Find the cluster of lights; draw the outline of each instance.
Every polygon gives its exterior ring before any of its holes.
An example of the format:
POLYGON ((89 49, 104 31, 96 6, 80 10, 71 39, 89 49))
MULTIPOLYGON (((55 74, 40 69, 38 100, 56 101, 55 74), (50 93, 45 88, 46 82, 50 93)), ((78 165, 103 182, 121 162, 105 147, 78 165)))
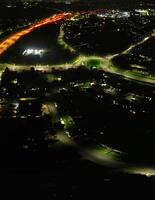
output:
POLYGON ((42 56, 45 52, 45 50, 43 49, 25 49, 27 50, 23 50, 25 51, 21 54, 25 56, 34 55, 42 56))

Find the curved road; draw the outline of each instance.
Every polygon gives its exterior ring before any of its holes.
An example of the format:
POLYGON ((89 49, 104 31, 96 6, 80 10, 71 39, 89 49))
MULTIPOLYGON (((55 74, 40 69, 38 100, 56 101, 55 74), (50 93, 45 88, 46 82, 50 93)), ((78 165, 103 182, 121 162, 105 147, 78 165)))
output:
MULTIPOLYGON (((123 170, 130 173, 137 173, 149 176, 155 175, 155 167, 153 166, 139 166, 131 165, 129 168, 126 163, 122 161, 120 156, 120 152, 118 152, 103 145, 100 149, 96 148, 83 151, 83 156, 87 159, 92 160, 98 163, 105 165, 105 164, 109 166, 116 166, 120 167, 121 165, 121 170, 123 170)), ((14 44, 23 36, 44 25, 56 22, 67 18, 70 17, 76 16, 76 14, 64 12, 64 13, 57 14, 39 21, 28 27, 24 29, 9 36, 5 39, 0 42, 0 55, 1 55, 10 47, 14 44)), ((141 41, 129 47, 129 48, 122 52, 122 54, 126 54, 130 51, 135 47, 145 42, 151 37, 155 37, 155 30, 153 30, 153 32, 148 36, 147 36, 141 41)), ((59 140, 64 143, 68 144, 68 140, 70 143, 70 138, 68 138, 65 134, 61 135, 59 133, 59 140)), ((105 57, 103 61, 105 61, 106 59, 107 64, 110 64, 110 61, 113 57, 118 55, 118 54, 110 56, 105 59, 105 57)), ((110 69, 109 71, 114 73, 114 69, 110 69)), ((97 11, 90 11, 92 13, 97 11)), ((80 59, 81 62, 84 59, 80 59)), ((124 74, 122 75, 126 76, 128 75, 124 74)), ((87 12, 82 12, 83 14, 87 12)), ((115 71, 115 73, 119 73, 117 72, 115 71)))
MULTIPOLYGON (((0 55, 1 55, 10 47, 17 42, 20 38, 38 28, 47 24, 54 23, 58 21, 60 21, 64 19, 73 17, 77 15, 89 13, 96 13, 97 11, 98 10, 94 10, 92 11, 85 11, 73 13, 69 12, 65 12, 57 14, 41 20, 31 25, 24 29, 9 36, 5 39, 0 42, 0 55)), ((113 58, 119 55, 124 54, 126 55, 128 53, 134 48, 144 43, 150 39, 151 37, 155 37, 155 30, 153 30, 150 34, 146 36, 140 41, 134 44, 133 44, 122 52, 118 54, 111 55, 101 58, 106 64, 102 67, 103 70, 108 72, 111 73, 123 76, 130 79, 135 80, 142 82, 144 82, 150 84, 155 84, 155 77, 151 77, 146 75, 141 75, 131 71, 123 70, 119 69, 114 66, 113 66, 112 62, 111 62, 113 58)), ((86 58, 83 59, 82 60, 80 56, 80 62, 78 62, 78 64, 82 61, 86 59, 86 58)), ((77 60, 79 61, 79 57, 77 60)))
POLYGON ((65 12, 67 13, 62 13, 54 15, 39 21, 28 27, 7 37, 7 38, 0 42, 0 55, 1 55, 10 47, 14 44, 23 36, 31 32, 39 27, 43 26, 44 25, 52 23, 65 19, 65 18, 73 16, 73 14, 68 12, 69 13, 65 12))

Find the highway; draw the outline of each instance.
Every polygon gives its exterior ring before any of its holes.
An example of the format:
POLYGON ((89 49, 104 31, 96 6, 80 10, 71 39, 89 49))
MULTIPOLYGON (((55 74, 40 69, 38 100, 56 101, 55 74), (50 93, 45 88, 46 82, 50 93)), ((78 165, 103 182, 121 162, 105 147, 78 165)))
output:
MULTIPOLYGON (((117 68, 113 65, 112 60, 115 57, 120 55, 124 55, 128 54, 131 50, 140 45, 141 45, 147 41, 152 37, 155 37, 155 30, 153 30, 150 34, 145 37, 140 41, 136 42, 136 43, 131 45, 126 49, 120 53, 115 54, 106 56, 105 57, 93 56, 87 56, 80 54, 73 63, 66 63, 62 66, 57 66, 59 67, 68 68, 73 67, 77 67, 82 64, 86 63, 89 59, 99 59, 105 64, 101 66, 102 70, 111 73, 123 76, 126 78, 150 84, 155 84, 155 78, 148 75, 142 75, 138 73, 132 71, 120 69, 117 68)), ((56 14, 47 18, 41 20, 31 25, 24 29, 9 36, 5 39, 0 42, 0 55, 1 55, 10 47, 17 42, 20 38, 38 28, 42 26, 60 21, 64 19, 74 17, 81 14, 92 13, 98 12, 96 10, 94 11, 81 12, 75 13, 67 12, 56 14)), ((21 69, 25 68, 25 66, 9 65, 6 63, 11 69, 21 70, 21 69)), ((51 70, 52 66, 46 65, 48 66, 37 66, 38 71, 39 70, 51 70)), ((0 66, 0 76, 4 68, 4 63, 3 66, 0 66)))
POLYGON ((23 29, 22 30, 15 33, 7 37, 3 40, 0 43, 0 55, 1 55, 10 47, 17 42, 20 38, 36 29, 42 26, 53 23, 60 21, 64 19, 76 16, 80 14, 83 14, 92 13, 92 14, 97 12, 97 10, 93 10, 95 11, 83 11, 79 13, 79 12, 72 13, 70 12, 65 12, 56 14, 44 19, 40 20, 37 22, 23 29))
MULTIPOLYGON (((126 161, 122 160, 121 156, 121 152, 115 150, 104 145, 100 145, 100 148, 95 147, 90 149, 84 149, 80 147, 79 149, 84 159, 90 160, 99 164, 116 168, 117 170, 124 171, 130 173, 140 174, 148 176, 153 176, 155 173, 154 166, 141 166, 134 164, 130 166, 126 161)), ((102 61, 101 63, 104 63, 104 66, 100 66, 104 71, 115 74, 120 75, 127 78, 153 84, 155 83, 155 79, 146 76, 146 77, 141 76, 128 71, 118 69, 114 66, 113 66, 111 61, 114 57, 120 54, 114 54, 116 55, 105 56, 107 57, 88 56, 80 55, 73 63, 67 64, 69 63, 63 65, 62 68, 77 67, 80 65, 84 64, 91 59, 98 59, 102 61)), ((47 24, 51 24, 64 19, 75 16, 75 14, 67 12, 69 13, 63 13, 57 14, 39 21, 28 27, 7 37, 7 38, 0 42, 0 56, 10 47, 17 42, 20 38, 38 28, 47 24)), ((73 138, 68 137, 64 131, 56 133, 57 138, 61 143, 74 146, 76 145, 72 139, 73 138)), ((58 117, 57 111, 56 104, 47 102, 43 107, 45 114, 49 112, 55 115, 55 121, 58 117)), ((150 37, 155 37, 155 29, 150 35, 145 37, 144 39, 137 43, 132 45, 127 49, 122 52, 122 54, 126 54, 130 52, 135 47, 142 44, 150 39, 150 37)), ((47 66, 37 66, 37 70, 50 71, 52 66, 45 65, 47 66)), ((13 65, 6 65, 12 69, 21 70, 25 68, 25 66, 13 65)), ((0 64, 0 75, 5 67, 3 64, 0 64)), ((57 66, 60 67, 62 66, 57 66)))
POLYGON ((0 55, 1 55, 10 47, 17 42, 20 38, 36 29, 42 26, 52 23, 54 23, 61 20, 65 19, 65 18, 73 16, 73 14, 68 12, 69 13, 65 12, 67 13, 62 13, 51 16, 47 18, 41 20, 20 31, 13 34, 9 36, 5 39, 0 42, 0 55))

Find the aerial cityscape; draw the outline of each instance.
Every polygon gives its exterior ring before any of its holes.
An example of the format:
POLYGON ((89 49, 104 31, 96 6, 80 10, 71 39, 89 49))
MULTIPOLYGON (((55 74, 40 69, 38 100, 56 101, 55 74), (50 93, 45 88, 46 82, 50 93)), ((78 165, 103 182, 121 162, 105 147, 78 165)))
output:
POLYGON ((104 198, 106 194, 111 198, 115 192, 116 197, 124 197, 124 191, 128 197, 134 198, 136 193, 140 197, 146 194, 148 199, 154 194, 155 188, 155 127, 154 122, 155 112, 155 4, 153 0, 144 1, 140 0, 88 0, 84 1, 76 0, 24 0, 8 1, 0 0, 0 114, 1 136, 0 144, 1 152, 1 174, 2 192, 6 198, 25 199, 40 198, 45 200, 58 199, 67 200, 85 198, 104 198))

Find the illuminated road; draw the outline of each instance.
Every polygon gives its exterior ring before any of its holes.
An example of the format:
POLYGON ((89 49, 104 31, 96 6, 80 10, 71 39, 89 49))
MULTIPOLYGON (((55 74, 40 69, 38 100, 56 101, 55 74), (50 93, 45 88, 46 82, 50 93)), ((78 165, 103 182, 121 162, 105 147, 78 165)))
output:
POLYGON ((132 45, 127 49, 120 54, 127 54, 133 49, 138 46, 143 44, 148 41, 151 37, 155 37, 155 30, 153 30, 151 34, 145 37, 145 38, 138 42, 132 45))
MULTIPOLYGON (((152 32, 140 41, 132 45, 120 53, 103 57, 95 56, 87 56, 80 54, 78 58, 72 63, 66 63, 62 65, 64 66, 56 66, 58 67, 62 67, 66 69, 72 67, 77 67, 82 64, 87 66, 86 62, 90 60, 88 59, 99 59, 103 65, 98 67, 107 72, 123 76, 124 77, 130 79, 147 83, 151 84, 155 84, 155 77, 153 76, 145 75, 138 73, 134 72, 131 70, 124 70, 117 67, 113 65, 112 60, 115 57, 123 54, 127 54, 134 48, 148 41, 151 37, 155 37, 155 30, 152 31, 152 32)), ((18 32, 13 34, 2 41, 0 43, 0 55, 1 55, 10 47, 17 42, 20 38, 38 28, 47 24, 53 23, 64 19, 73 17, 88 13, 91 14, 91 13, 95 13, 98 11, 94 10, 96 11, 91 11, 74 13, 66 12, 58 14, 52 16, 39 21, 28 27, 18 32)), ((45 66, 39 66, 41 65, 35 67, 39 70, 43 70, 44 71, 51 70, 52 66, 47 65, 45 66)), ((9 65, 7 64, 11 69, 20 70, 26 67, 26 66, 9 65)), ((0 67, 0 70, 1 68, 0 75, 5 68, 4 65, 0 67)), ((62 38, 60 38, 62 43, 63 42, 62 38)), ((70 48, 71 52, 74 49, 70 48)), ((65 47, 68 48, 70 47, 65 47)))
POLYGON ((20 31, 13 34, 9 36, 5 39, 0 42, 0 55, 1 55, 10 47, 14 44, 23 36, 27 34, 40 27, 51 23, 56 23, 54 22, 60 21, 69 17, 78 16, 76 15, 90 13, 94 13, 97 11, 83 12, 85 11, 78 13, 76 13, 66 12, 53 15, 47 18, 41 20, 20 31))
MULTIPOLYGON (((75 62, 72 63, 72 67, 77 67, 81 65, 87 66, 87 62, 91 59, 95 60, 100 60, 100 64, 101 63, 98 67, 104 71, 110 73, 118 75, 123 77, 126 79, 131 79, 131 80, 145 83, 149 85, 154 85, 155 83, 155 76, 148 74, 144 74, 139 71, 137 72, 135 71, 122 69, 114 65, 112 61, 115 57, 122 55, 126 55, 127 54, 131 51, 138 46, 143 44, 149 40, 150 38, 155 37, 155 28, 152 32, 147 35, 141 40, 135 43, 130 45, 127 49, 123 50, 121 53, 117 53, 115 54, 102 57, 96 56, 87 56, 80 54, 75 61, 75 62)), ((60 30, 59 43, 72 52, 76 50, 68 44, 63 40, 64 32, 63 30, 60 30)), ((137 66, 137 68, 141 69, 143 67, 141 66, 137 66)), ((91 14, 91 11, 90 12, 91 14)), ((69 65, 68 66, 69 68, 69 65)))
POLYGON ((148 177, 155 176, 155 166, 154 164, 146 165, 142 163, 140 164, 141 163, 130 162, 130 163, 126 161, 122 158, 123 154, 122 152, 116 150, 109 147, 105 145, 101 145, 93 148, 83 150, 82 154, 85 159, 92 161, 98 164, 112 168, 117 171, 132 174, 137 174, 144 175, 148 177))
MULTIPOLYGON (((68 17, 71 17, 76 16, 81 14, 85 14, 87 13, 92 14, 97 12, 97 10, 95 10, 93 11, 81 12, 77 13, 63 12, 65 13, 56 14, 47 18, 41 20, 22 30, 13 34, 2 41, 0 43, 0 55, 4 53, 7 49, 17 42, 21 37, 29 33, 38 28, 47 24, 53 23, 64 19, 68 17)), ((150 39, 151 37, 155 37, 155 30, 153 30, 153 32, 140 41, 132 45, 121 53, 119 54, 115 54, 109 57, 109 61, 110 60, 115 57, 121 54, 125 54, 129 53, 132 49, 144 43, 150 39)))
POLYGON ((68 12, 69 13, 62 13, 54 15, 48 18, 46 18, 42 20, 41 20, 34 24, 8 37, 2 41, 0 43, 0 55, 1 55, 10 47, 14 44, 23 36, 44 25, 52 23, 65 19, 65 18, 73 16, 73 14, 68 12))
MULTIPOLYGON (((132 165, 128 167, 128 163, 122 159, 122 153, 118 151, 108 147, 104 145, 101 145, 100 148, 98 147, 88 149, 84 149, 80 147, 79 150, 84 159, 87 159, 105 166, 114 167, 123 171, 130 173, 142 174, 148 176, 155 175, 155 171, 154 166, 149 167, 132 165)), ((127 71, 115 68, 112 63, 112 59, 116 56, 129 53, 132 49, 148 41, 151 37, 155 37, 155 29, 151 34, 140 41, 132 45, 121 53, 120 54, 110 55, 105 57, 89 56, 81 55, 72 63, 67 63, 63 65, 56 66, 56 65, 52 66, 46 65, 47 66, 39 65, 36 66, 37 70, 46 71, 51 70, 51 67, 62 67, 64 68, 77 67, 83 64, 84 65, 91 59, 97 59, 101 61, 101 66, 100 66, 103 70, 111 73, 120 75, 127 78, 145 82, 146 83, 155 83, 155 79, 145 76, 143 77, 137 74, 135 74, 131 71, 127 71)), ((10 47, 17 42, 20 38, 38 28, 44 25, 52 23, 71 17, 75 16, 77 14, 67 13, 60 13, 62 14, 57 14, 50 17, 42 20, 18 32, 13 34, 5 39, 0 43, 0 56, 10 47)), ((76 146, 76 144, 68 134, 66 130, 65 131, 56 133, 57 139, 63 144, 76 146)), ((46 114, 51 112, 56 122, 59 118, 57 110, 56 104, 47 102, 43 107, 44 113, 46 114)), ((7 65, 10 69, 21 70, 27 68, 27 66, 15 65, 7 65)), ((0 75, 5 68, 4 64, 0 64, 0 75)), ((63 118, 64 125, 68 126, 68 121, 63 118)), ((93 12, 88 12, 91 13, 93 12)))

